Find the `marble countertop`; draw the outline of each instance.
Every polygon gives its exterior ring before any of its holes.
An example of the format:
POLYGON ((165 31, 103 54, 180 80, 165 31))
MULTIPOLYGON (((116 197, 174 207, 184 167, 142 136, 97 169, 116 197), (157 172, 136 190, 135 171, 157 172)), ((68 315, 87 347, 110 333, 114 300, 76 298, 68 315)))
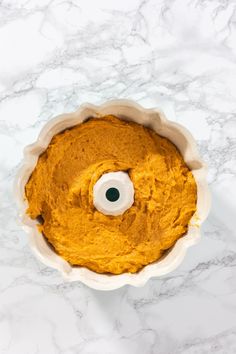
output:
POLYGON ((127 1, 102 0, 98 1, 86 0, 2 0, 0 4, 0 354, 231 354, 236 353, 236 92, 236 2, 232 0, 198 0, 194 1, 160 0, 127 1), (170 119, 181 123, 190 130, 197 141, 202 156, 209 166, 209 181, 213 199, 211 213, 203 227, 201 242, 190 249, 181 266, 167 276, 149 281, 143 288, 125 287, 115 291, 103 292, 92 290, 80 283, 65 283, 57 272, 44 266, 32 254, 28 246, 27 236, 17 222, 17 212, 12 190, 13 179, 19 167, 24 146, 34 141, 45 122, 57 114, 74 110, 83 102, 99 104, 111 98, 126 98, 136 100, 145 107, 161 107, 170 119))

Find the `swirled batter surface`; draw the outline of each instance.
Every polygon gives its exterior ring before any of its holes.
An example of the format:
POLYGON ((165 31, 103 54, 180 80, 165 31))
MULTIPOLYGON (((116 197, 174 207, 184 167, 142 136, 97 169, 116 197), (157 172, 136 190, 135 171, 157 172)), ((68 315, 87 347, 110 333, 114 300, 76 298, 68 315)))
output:
POLYGON ((183 235, 187 232, 189 222, 196 209, 196 186, 194 178, 177 149, 170 141, 151 130, 135 123, 123 121, 113 116, 106 116, 101 118, 94 118, 54 136, 46 151, 39 157, 38 162, 26 186, 26 195, 29 205, 28 214, 34 219, 41 215, 43 222, 40 229, 58 254, 73 265, 84 266, 96 272, 117 274, 125 272, 136 272, 146 265, 157 260, 183 235), (96 182, 103 174, 112 171, 127 171, 133 183, 135 191, 135 202, 122 216, 106 216, 96 210, 93 204, 93 187, 96 182))

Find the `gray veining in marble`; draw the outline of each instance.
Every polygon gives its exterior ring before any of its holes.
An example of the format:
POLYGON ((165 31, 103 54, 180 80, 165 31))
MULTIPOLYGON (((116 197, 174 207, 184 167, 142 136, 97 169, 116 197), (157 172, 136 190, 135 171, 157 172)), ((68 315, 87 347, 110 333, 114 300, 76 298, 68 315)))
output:
POLYGON ((236 0, 120 0, 69 0, 1 0, 0 5, 0 354, 236 354, 236 91, 236 0), (150 281, 142 288, 127 287, 111 292, 94 291, 79 283, 64 283, 57 272, 45 267, 32 255, 27 243, 27 236, 17 223, 16 208, 12 191, 12 183, 21 160, 24 146, 34 141, 45 122, 58 113, 75 110, 82 102, 101 103, 110 98, 128 98, 136 100, 146 107, 161 107, 169 118, 186 126, 196 139, 202 156, 209 165, 209 179, 213 200, 211 213, 203 228, 201 243, 190 249, 182 265, 168 276, 150 281))

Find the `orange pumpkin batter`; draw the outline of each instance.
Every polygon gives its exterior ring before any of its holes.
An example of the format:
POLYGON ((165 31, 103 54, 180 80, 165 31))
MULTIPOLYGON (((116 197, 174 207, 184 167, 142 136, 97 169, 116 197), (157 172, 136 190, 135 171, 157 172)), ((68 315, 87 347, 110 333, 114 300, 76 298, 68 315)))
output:
POLYGON ((186 233, 190 219, 196 210, 196 185, 193 177, 176 147, 168 140, 160 136, 153 131, 135 123, 123 121, 113 116, 106 116, 101 118, 94 118, 54 136, 47 150, 40 156, 37 164, 26 186, 26 195, 29 205, 28 214, 34 219, 41 215, 43 222, 40 229, 59 255, 73 265, 84 266, 98 273, 110 273, 117 274, 125 272, 136 272, 144 266, 159 259, 167 249, 174 245, 177 239, 186 233), (135 191, 135 202, 124 214, 117 216, 106 216, 96 210, 93 204, 93 187, 96 182, 103 174, 112 171, 127 171, 133 183, 135 191))

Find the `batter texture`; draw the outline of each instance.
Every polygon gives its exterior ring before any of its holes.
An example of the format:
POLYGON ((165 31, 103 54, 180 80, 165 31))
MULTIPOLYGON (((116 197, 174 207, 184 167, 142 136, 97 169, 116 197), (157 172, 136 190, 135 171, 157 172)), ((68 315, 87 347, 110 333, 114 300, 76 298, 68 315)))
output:
POLYGON ((31 218, 35 219, 40 216, 43 221, 39 228, 58 254, 73 265, 84 266, 98 273, 108 273, 119 274, 125 272, 136 272, 146 265, 157 260, 182 236, 187 232, 189 222, 196 209, 196 201, 197 197, 195 180, 176 147, 167 139, 160 136, 152 130, 135 123, 123 121, 113 116, 105 116, 101 118, 94 118, 54 136, 46 151, 39 157, 38 162, 25 188, 27 200, 29 204, 28 213, 31 218), (133 183, 135 191, 135 202, 122 216, 106 216, 96 210, 93 204, 93 187, 96 182, 103 174, 112 171, 127 171, 133 183))

